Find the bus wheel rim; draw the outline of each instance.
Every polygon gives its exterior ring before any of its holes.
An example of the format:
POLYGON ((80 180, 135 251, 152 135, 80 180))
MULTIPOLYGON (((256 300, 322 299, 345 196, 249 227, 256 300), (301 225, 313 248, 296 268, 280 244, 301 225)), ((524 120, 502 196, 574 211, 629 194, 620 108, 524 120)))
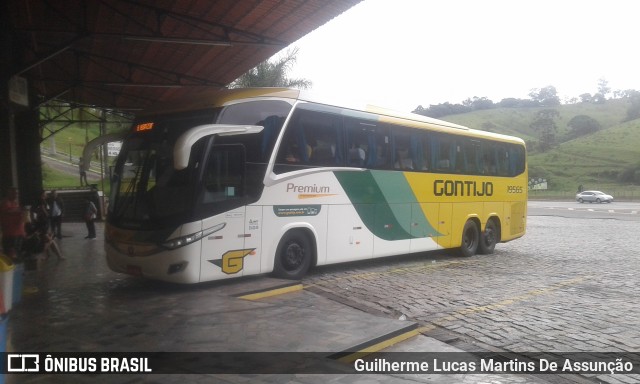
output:
POLYGON ((486 246, 490 246, 495 243, 496 239, 496 234, 493 228, 487 228, 485 231, 485 235, 484 237, 486 246))
POLYGON ((285 269, 290 271, 299 268, 302 264, 304 259, 305 249, 299 244, 295 242, 288 244, 285 252, 285 256, 283 262, 285 269))
POLYGON ((465 231, 464 235, 463 240, 465 248, 470 249, 472 249, 475 244, 476 239, 475 238, 473 229, 469 228, 465 231))

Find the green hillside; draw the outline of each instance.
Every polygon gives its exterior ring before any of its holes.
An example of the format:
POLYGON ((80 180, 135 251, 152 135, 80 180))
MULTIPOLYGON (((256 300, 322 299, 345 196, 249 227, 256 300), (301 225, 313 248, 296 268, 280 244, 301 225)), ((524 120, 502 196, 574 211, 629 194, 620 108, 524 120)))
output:
MULTIPOLYGON (((548 107, 540 107, 536 108, 500 108, 481 110, 463 114, 445 116, 441 119, 474 128, 512 135, 520 137, 527 141, 537 138, 537 133, 529 126, 534 120, 537 113, 548 107)), ((557 137, 560 141, 567 133, 567 123, 574 117, 578 115, 587 115, 598 121, 604 129, 618 125, 625 119, 629 102, 623 98, 614 100, 609 100, 604 104, 583 103, 564 105, 554 107, 559 113, 556 123, 558 127, 557 137)))
MULTIPOLYGON (((640 196, 640 127, 640 119, 622 123, 626 117, 629 103, 626 99, 615 99, 602 104, 581 103, 554 107, 560 114, 555 120, 557 127, 557 143, 553 148, 545 152, 538 152, 534 149, 529 150, 529 160, 530 176, 547 178, 550 191, 574 193, 578 185, 582 185, 586 188, 598 189, 635 191, 640 196), (602 127, 600 131, 568 141, 568 122, 576 115, 587 115, 598 121, 602 127), (637 169, 635 181, 632 177, 637 169)), ((531 148, 537 139, 537 132, 530 127, 535 118, 537 112, 545 108, 498 108, 442 117, 442 119, 474 128, 522 137, 531 148)))

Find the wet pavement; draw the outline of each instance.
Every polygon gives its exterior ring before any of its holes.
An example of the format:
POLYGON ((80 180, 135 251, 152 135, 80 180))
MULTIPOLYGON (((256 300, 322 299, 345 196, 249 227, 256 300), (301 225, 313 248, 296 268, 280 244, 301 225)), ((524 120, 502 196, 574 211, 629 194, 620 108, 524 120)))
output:
MULTIPOLYGON (((11 310, 8 325, 8 353, 108 352, 319 352, 328 354, 372 348, 386 352, 461 352, 456 348, 422 334, 416 323, 391 317, 368 313, 305 289, 299 284, 262 276, 186 286, 155 282, 113 273, 106 266, 102 241, 103 225, 97 224, 98 240, 85 240, 86 229, 82 223, 64 223, 63 228, 64 238, 58 241, 67 260, 58 260, 53 256, 41 262, 38 270, 25 272, 22 301, 11 310), (269 297, 248 299, 245 295, 284 286, 294 287, 291 292, 269 297)), ((528 375, 482 374, 354 374, 351 364, 331 360, 332 371, 345 373, 260 375, 248 374, 198 374, 60 375, 13 374, 6 377, 7 383, 218 383, 457 383, 519 383, 546 382, 541 378, 528 375)))

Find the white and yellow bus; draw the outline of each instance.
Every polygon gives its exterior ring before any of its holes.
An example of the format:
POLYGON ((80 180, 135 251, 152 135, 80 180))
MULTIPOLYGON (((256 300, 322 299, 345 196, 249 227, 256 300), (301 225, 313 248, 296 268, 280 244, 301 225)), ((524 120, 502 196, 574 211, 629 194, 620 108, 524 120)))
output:
POLYGON ((283 278, 299 279, 313 266, 456 247, 463 256, 492 253, 496 244, 520 237, 525 233, 527 190, 526 147, 521 139, 472 129, 412 114, 401 114, 374 107, 348 108, 314 100, 296 89, 238 89, 221 91, 160 107, 141 115, 126 138, 114 169, 105 240, 108 265, 114 271, 179 283, 192 283, 271 272, 283 278))

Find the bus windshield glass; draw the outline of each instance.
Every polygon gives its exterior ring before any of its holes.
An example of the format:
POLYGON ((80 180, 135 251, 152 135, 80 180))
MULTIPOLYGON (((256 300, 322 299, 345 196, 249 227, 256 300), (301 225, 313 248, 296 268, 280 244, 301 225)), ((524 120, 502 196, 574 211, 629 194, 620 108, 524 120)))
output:
MULTIPOLYGON (((213 167, 202 172, 202 168, 215 163, 206 157, 222 144, 240 145, 247 154, 247 164, 233 164, 238 169, 246 169, 248 185, 236 189, 255 199, 261 191, 261 182, 270 154, 285 117, 291 109, 291 105, 282 101, 264 100, 234 104, 221 109, 213 109, 205 111, 147 117, 134 125, 134 132, 125 141, 113 173, 109 213, 109 221, 122 228, 141 229, 156 229, 172 227, 196 219, 203 213, 201 205, 207 190, 207 180, 220 178, 213 174, 218 171, 213 167), (176 141, 181 134, 194 127, 211 123, 228 124, 260 125, 266 128, 258 134, 224 136, 215 139, 215 146, 211 145, 210 137, 201 138, 192 148, 188 167, 177 171, 173 166, 173 152, 176 141)), ((243 197, 235 193, 234 198, 237 204, 245 204, 243 197)))
MULTIPOLYGON (((171 222, 180 221, 189 214, 188 199, 175 199, 176 196, 193 196, 195 175, 189 168, 178 171, 173 168, 173 151, 175 142, 180 135, 194 126, 213 123, 218 111, 209 111, 200 113, 178 114, 145 121, 136 124, 136 130, 125 141, 114 170, 112 178, 109 218, 124 228, 140 228, 150 229, 167 226, 171 222), (138 131, 137 127, 150 127, 138 131)), ((192 160, 197 156, 196 151, 192 151, 192 160)))

